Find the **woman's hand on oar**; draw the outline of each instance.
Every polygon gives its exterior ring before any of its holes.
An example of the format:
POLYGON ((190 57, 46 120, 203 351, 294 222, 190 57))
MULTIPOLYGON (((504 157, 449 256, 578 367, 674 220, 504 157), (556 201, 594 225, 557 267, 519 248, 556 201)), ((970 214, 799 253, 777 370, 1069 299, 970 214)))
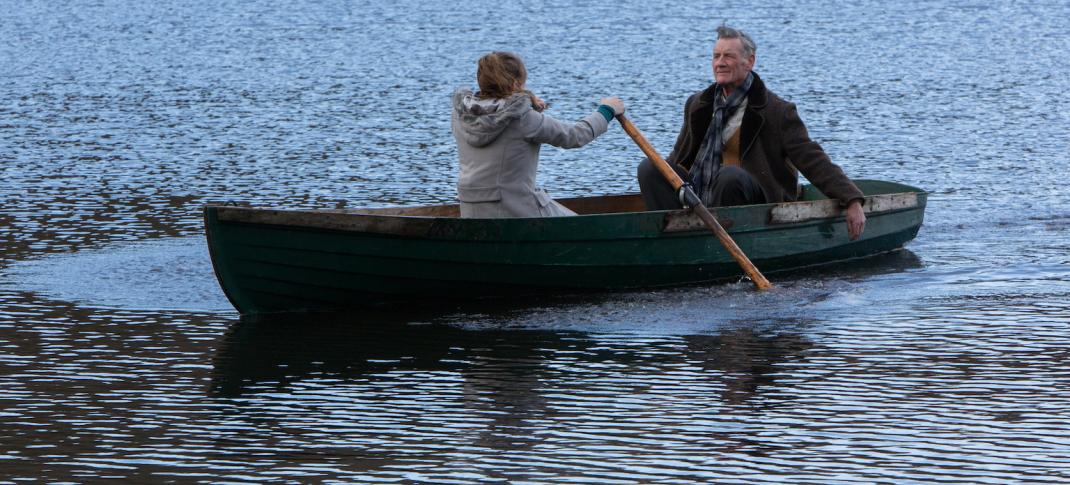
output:
POLYGON ((618 97, 605 97, 600 100, 600 104, 608 106, 614 111, 613 115, 617 117, 622 116, 625 111, 625 107, 623 101, 618 97))
POLYGON ((694 211, 719 240, 725 248, 751 279, 759 290, 770 289, 772 285, 753 264, 710 212, 701 202, 690 186, 686 185, 683 181, 669 165, 656 151, 637 128, 622 113, 618 113, 617 118, 625 132, 630 136, 644 153, 654 164, 678 194, 683 201, 692 201, 691 207, 694 211))

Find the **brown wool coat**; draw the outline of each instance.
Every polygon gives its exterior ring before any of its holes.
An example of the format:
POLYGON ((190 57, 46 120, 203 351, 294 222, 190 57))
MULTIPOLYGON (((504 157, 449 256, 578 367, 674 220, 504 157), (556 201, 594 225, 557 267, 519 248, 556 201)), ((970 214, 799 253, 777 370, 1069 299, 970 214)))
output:
MULTIPOLYGON (((833 163, 818 143, 810 139, 806 128, 798 115, 795 105, 782 99, 767 89, 755 72, 754 80, 748 95, 740 132, 740 140, 742 167, 758 182, 768 202, 774 203, 797 200, 798 171, 827 196, 839 200, 845 207, 852 199, 863 199, 863 194, 837 165, 833 163)), ((668 160, 688 169, 692 166, 713 116, 714 85, 706 89, 691 96, 685 104, 685 117, 683 126, 668 160)))

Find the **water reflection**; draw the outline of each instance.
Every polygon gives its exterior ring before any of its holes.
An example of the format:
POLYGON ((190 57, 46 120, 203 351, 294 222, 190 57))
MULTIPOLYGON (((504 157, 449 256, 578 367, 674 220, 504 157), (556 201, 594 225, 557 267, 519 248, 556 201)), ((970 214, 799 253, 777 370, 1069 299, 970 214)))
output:
POLYGON ((767 332, 748 326, 728 330, 716 336, 697 335, 683 337, 687 344, 687 359, 698 364, 707 371, 716 371, 721 377, 724 387, 721 397, 729 412, 757 396, 762 388, 774 385, 784 363, 802 360, 806 353, 814 344, 796 330, 789 332, 767 332))
MULTIPOLYGON (((231 326, 214 359, 209 395, 230 402, 221 420, 244 427, 275 430, 309 426, 345 431, 336 446, 377 451, 396 447, 411 456, 436 461, 429 449, 447 446, 455 450, 493 450, 497 453, 545 453, 557 443, 588 443, 592 447, 578 456, 597 455, 650 439, 654 432, 676 447, 696 440, 718 453, 766 456, 776 448, 753 434, 751 418, 794 406, 793 402, 764 394, 778 387, 784 366, 805 360, 814 343, 805 335, 816 322, 783 321, 731 322, 702 335, 601 334, 553 329, 493 329, 487 323, 498 315, 492 312, 424 318, 426 314, 297 315, 247 318, 231 326), (482 322, 473 329, 446 322, 467 319, 482 322)), ((283 434, 261 439, 293 442, 293 437, 283 434)), ((505 466, 526 469, 536 465, 518 463, 505 466)))
MULTIPOLYGON (((404 414, 400 428, 415 427, 425 433, 443 433, 459 422, 478 421, 468 439, 480 447, 502 450, 522 449, 536 444, 535 434, 522 431, 547 413, 547 398, 541 391, 553 372, 546 364, 559 352, 584 354, 592 342, 574 332, 498 330, 468 330, 424 318, 412 312, 368 313, 355 316, 321 314, 270 316, 243 319, 230 329, 215 357, 209 394, 215 398, 248 399, 267 393, 287 393, 301 390, 354 396, 354 402, 371 398, 361 389, 389 387, 405 388, 414 373, 420 376, 415 386, 422 391, 405 405, 419 408, 410 413, 402 405, 385 414, 404 414), (450 409, 447 417, 435 411, 437 405, 450 409), (459 393, 443 390, 456 388, 459 393)), ((351 412, 365 417, 352 425, 357 427, 385 419, 373 404, 351 412)), ((287 416, 240 413, 247 420, 275 419, 287 422, 296 410, 287 416)))
MULTIPOLYGON (((556 369, 560 364, 585 370, 582 374, 604 374, 608 369, 620 367, 639 370, 655 368, 675 373, 682 367, 713 382, 726 406, 737 406, 760 394, 762 388, 774 383, 779 365, 802 358, 813 344, 802 332, 809 324, 795 321, 733 322, 702 335, 602 335, 554 329, 489 329, 485 323, 471 330, 444 321, 460 319, 459 315, 416 317, 411 313, 367 313, 357 316, 330 314, 286 315, 247 317, 232 325, 216 353, 209 393, 214 397, 234 398, 266 392, 288 392, 299 381, 329 377, 336 380, 363 378, 382 380, 406 371, 462 377, 465 406, 492 409, 505 421, 521 421, 531 414, 539 414, 546 402, 538 390, 564 378, 556 369)), ((474 319, 487 319, 482 313, 474 319)), ((568 389, 572 384, 561 382, 568 389)))
POLYGON ((442 362, 451 352, 452 345, 464 331, 441 325, 412 323, 408 318, 379 313, 368 313, 358 317, 331 314, 285 315, 244 317, 228 331, 215 355, 211 394, 218 397, 237 397, 249 391, 285 390, 291 382, 310 376, 331 375, 343 378, 363 373, 404 369, 454 367, 453 361, 442 362))

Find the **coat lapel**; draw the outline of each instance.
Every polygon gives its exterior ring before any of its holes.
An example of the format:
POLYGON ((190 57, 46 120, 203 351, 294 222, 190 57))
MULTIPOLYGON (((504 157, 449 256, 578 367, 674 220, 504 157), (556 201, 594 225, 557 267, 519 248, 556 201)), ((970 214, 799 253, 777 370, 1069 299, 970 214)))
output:
POLYGON ((690 140, 687 153, 686 166, 689 167, 692 165, 696 155, 704 140, 709 126, 712 121, 713 109, 713 104, 716 85, 714 84, 703 91, 691 108, 688 119, 690 140))
POLYGON ((740 153, 740 160, 745 160, 748 153, 756 141, 765 122, 763 112, 766 102, 766 90, 764 84, 755 72, 755 79, 748 96, 747 106, 745 111, 740 130, 740 141, 742 149, 740 153))
POLYGON ((740 129, 740 142, 742 149, 740 153, 740 160, 744 160, 752 147, 758 138, 760 131, 764 124, 764 116, 758 111, 753 109, 748 105, 744 115, 740 129))

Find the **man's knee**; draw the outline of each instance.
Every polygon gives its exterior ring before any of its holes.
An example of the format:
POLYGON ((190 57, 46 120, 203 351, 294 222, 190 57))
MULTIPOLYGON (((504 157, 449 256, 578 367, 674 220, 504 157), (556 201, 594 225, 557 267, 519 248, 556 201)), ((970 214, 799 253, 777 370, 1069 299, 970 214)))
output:
MULTIPOLYGON (((656 164, 648 158, 644 158, 640 163, 637 170, 638 174, 638 178, 641 182, 646 181, 646 182, 655 181, 668 183, 656 164)), ((676 173, 680 178, 686 181, 688 176, 687 171, 683 169, 678 165, 670 163, 668 164, 676 173)))
POLYGON ((661 190, 663 185, 667 185, 668 183, 658 169, 654 162, 648 158, 644 158, 640 163, 637 169, 637 177, 641 191, 661 190))
POLYGON ((652 161, 648 158, 644 158, 639 164, 637 170, 637 176, 640 181, 648 181, 653 176, 658 176, 657 169, 652 161))
POLYGON ((680 204, 671 185, 662 174, 654 162, 648 158, 641 161, 637 169, 637 176, 642 197, 648 210, 666 210, 679 208, 680 204))
POLYGON ((742 168, 737 166, 724 166, 718 171, 716 183, 728 187, 737 187, 739 188, 748 186, 754 178, 742 168))
POLYGON ((736 166, 725 166, 720 169, 714 182, 714 205, 720 206, 765 203, 765 197, 756 179, 743 168, 736 166))

